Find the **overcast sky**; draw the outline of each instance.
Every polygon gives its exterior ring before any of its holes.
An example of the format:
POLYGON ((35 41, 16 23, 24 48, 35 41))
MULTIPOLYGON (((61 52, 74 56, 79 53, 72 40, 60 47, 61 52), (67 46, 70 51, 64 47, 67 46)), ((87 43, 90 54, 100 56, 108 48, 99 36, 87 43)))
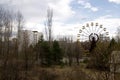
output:
POLYGON ((53 34, 56 35, 72 35, 76 37, 80 27, 86 23, 92 21, 97 22, 101 24, 103 24, 103 26, 107 28, 107 32, 108 30, 110 34, 110 36, 114 36, 116 31, 116 29, 119 25, 120 27, 120 0, 0 0, 0 4, 6 4, 16 9, 16 10, 20 10, 24 17, 26 22, 25 28, 31 30, 45 31, 44 30, 44 23, 46 18, 47 8, 50 7, 53 9, 53 34))

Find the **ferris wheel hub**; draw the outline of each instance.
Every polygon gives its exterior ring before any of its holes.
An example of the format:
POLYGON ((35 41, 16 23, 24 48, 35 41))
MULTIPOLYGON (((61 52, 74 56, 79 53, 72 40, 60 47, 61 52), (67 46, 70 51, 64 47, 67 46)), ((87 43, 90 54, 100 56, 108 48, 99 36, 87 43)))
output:
POLYGON ((89 36, 89 41, 92 41, 93 39, 97 42, 99 39, 99 37, 97 33, 91 33, 89 36))

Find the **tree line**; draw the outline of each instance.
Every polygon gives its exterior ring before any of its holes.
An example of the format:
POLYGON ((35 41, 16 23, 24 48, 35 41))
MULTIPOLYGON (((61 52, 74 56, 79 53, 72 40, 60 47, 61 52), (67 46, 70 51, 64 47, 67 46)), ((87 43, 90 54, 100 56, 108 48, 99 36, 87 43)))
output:
POLYGON ((79 65, 80 63, 80 59, 87 56, 87 57, 91 57, 91 59, 90 61, 86 59, 85 63, 87 62, 88 67, 97 68, 95 69, 100 69, 104 70, 109 69, 109 58, 112 51, 120 49, 120 39, 119 34, 120 30, 118 27, 117 32, 118 32, 115 39, 111 39, 111 41, 99 41, 97 44, 97 46, 92 53, 93 54, 89 54, 90 43, 89 42, 85 42, 81 43, 78 41, 73 41, 73 38, 71 37, 63 37, 56 40, 53 39, 52 30, 52 23, 53 13, 52 9, 48 9, 47 12, 47 17, 45 25, 45 31, 46 41, 43 37, 45 36, 41 36, 37 43, 33 45, 29 45, 29 35, 25 32, 24 32, 22 37, 21 35, 25 22, 24 19, 22 15, 19 11, 17 12, 11 10, 11 9, 0 6, 0 80, 29 80, 30 76, 29 75, 30 71, 37 67, 50 67, 59 65, 60 66, 69 65, 67 66, 79 65), (16 38, 12 38, 15 33, 16 33, 16 38), (15 28, 16 30, 13 29, 15 28), (21 42, 22 39, 22 44, 21 42))

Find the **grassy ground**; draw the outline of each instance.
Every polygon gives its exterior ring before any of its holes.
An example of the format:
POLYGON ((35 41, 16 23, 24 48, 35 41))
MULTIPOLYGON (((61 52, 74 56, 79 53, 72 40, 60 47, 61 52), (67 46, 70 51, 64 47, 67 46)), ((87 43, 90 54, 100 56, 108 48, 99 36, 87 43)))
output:
POLYGON ((61 67, 61 66, 48 67, 44 68, 40 67, 36 67, 32 68, 29 72, 28 70, 27 77, 28 75, 28 80, 120 80, 120 74, 116 74, 115 77, 110 72, 100 71, 92 69, 87 69, 85 68, 85 64, 80 64, 80 66, 70 66, 72 67, 68 66, 61 67))

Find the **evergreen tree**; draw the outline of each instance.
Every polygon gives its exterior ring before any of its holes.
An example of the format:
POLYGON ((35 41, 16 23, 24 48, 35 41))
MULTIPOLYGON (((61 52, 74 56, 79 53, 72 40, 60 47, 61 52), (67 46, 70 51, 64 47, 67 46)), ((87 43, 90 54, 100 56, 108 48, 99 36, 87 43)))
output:
POLYGON ((117 46, 116 42, 114 38, 111 39, 113 40, 111 40, 109 45, 108 48, 108 54, 109 54, 114 50, 115 50, 117 46))
POLYGON ((34 50, 36 59, 39 63, 39 60, 41 65, 43 61, 43 56, 42 43, 44 42, 43 37, 42 35, 39 39, 38 43, 34 46, 34 50))
POLYGON ((53 43, 52 53, 52 57, 53 63, 59 65, 57 64, 61 64, 63 56, 61 49, 59 45, 58 41, 55 40, 53 43))
POLYGON ((34 50, 36 54, 36 57, 37 63, 38 61, 41 66, 50 66, 52 64, 51 61, 52 60, 51 57, 51 53, 49 45, 50 44, 46 41, 44 41, 43 36, 41 36, 37 44, 35 45, 34 50))
POLYGON ((44 41, 41 45, 43 52, 43 57, 44 61, 43 64, 47 66, 51 66, 52 65, 52 61, 50 60, 52 60, 51 55, 51 53, 49 45, 47 41, 44 41))

